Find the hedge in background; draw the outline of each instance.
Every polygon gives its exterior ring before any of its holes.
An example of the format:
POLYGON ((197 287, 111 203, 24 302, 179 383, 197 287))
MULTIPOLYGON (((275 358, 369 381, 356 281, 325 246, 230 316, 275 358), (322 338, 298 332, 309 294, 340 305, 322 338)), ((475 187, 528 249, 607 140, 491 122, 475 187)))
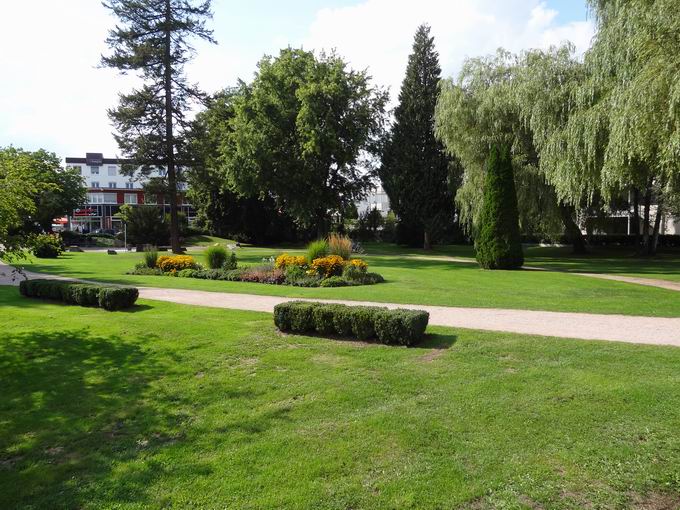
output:
POLYGON ((302 333, 316 332, 324 335, 335 334, 345 337, 354 337, 361 340, 375 338, 383 344, 413 345, 422 339, 429 320, 429 315, 426 311, 402 309, 389 309, 381 307, 353 306, 299 301, 293 301, 276 305, 274 309, 274 322, 278 329, 285 332, 302 333))
POLYGON ((37 279, 20 281, 20 292, 22 296, 56 300, 81 306, 101 307, 107 310, 117 310, 132 307, 138 298, 138 289, 131 287, 117 287, 91 284, 60 280, 37 279))

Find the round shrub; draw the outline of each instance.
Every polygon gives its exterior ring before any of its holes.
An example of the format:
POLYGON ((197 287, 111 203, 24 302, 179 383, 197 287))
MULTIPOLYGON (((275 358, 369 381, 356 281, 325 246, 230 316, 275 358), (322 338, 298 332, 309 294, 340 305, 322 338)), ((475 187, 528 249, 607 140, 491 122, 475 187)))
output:
POLYGON ((321 280, 320 287, 341 287, 348 286, 349 282, 340 276, 333 276, 328 278, 321 280))
POLYGON ((56 258, 63 253, 64 247, 60 237, 55 234, 38 234, 33 241, 32 253, 39 258, 56 258))
POLYGON ((227 260, 228 256, 227 250, 223 247, 218 245, 208 247, 205 251, 205 255, 208 267, 208 268, 213 269, 218 269, 222 267, 227 260))

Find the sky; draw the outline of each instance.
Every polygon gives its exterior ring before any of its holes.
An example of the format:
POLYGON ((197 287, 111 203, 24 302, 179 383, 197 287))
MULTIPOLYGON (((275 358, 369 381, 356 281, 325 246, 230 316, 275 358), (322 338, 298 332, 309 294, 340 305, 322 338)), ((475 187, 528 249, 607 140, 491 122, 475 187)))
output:
MULTIPOLYGON (((213 0, 214 17, 210 24, 218 44, 196 43, 197 56, 186 68, 188 78, 210 93, 236 84, 238 79, 250 82, 263 55, 276 55, 280 49, 289 46, 318 51, 335 49, 354 69, 367 69, 375 84, 389 89, 392 99, 397 98, 416 28, 424 22, 431 25, 444 77, 456 76, 465 58, 492 54, 500 46, 515 52, 530 48, 544 48, 570 40, 582 54, 589 46, 594 32, 584 0, 247 0, 213 0)), ((3 27, 0 31, 0 65, 3 75, 0 85, 0 147, 11 145, 29 150, 46 149, 62 157, 84 156, 85 152, 103 152, 106 157, 120 156, 106 112, 117 104, 118 93, 129 91, 137 82, 134 76, 120 76, 115 70, 98 67, 100 56, 108 51, 104 40, 116 21, 98 0, 12 0, 0 6, 3 27)))

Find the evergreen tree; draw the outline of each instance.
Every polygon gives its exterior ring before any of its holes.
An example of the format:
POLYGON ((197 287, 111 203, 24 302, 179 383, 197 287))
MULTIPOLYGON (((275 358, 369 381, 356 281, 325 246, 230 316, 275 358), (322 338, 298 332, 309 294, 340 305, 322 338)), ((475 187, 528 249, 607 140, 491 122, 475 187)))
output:
POLYGON ((524 260, 519 229, 519 219, 511 156, 509 151, 506 147, 500 148, 493 146, 488 159, 484 188, 484 198, 480 221, 480 229, 475 244, 477 260, 482 268, 489 269, 519 269, 523 264, 524 260))
POLYGON ((423 230, 423 247, 430 250, 432 241, 441 230, 454 221, 453 192, 450 177, 450 162, 440 141, 436 139, 434 132, 434 115, 441 72, 438 55, 434 46, 434 38, 430 36, 430 27, 422 24, 416 32, 412 53, 409 57, 406 73, 399 96, 399 102, 394 115, 394 123, 390 137, 386 144, 379 173, 384 188, 390 199, 391 207, 399 217, 401 223, 409 225, 413 231, 423 230))
POLYGON ((205 28, 205 22, 212 16, 209 0, 195 4, 190 0, 111 0, 103 4, 118 17, 121 24, 111 31, 107 41, 113 53, 102 58, 102 65, 119 69, 122 73, 139 71, 144 81, 144 86, 127 94, 121 94, 119 107, 109 111, 109 116, 117 130, 115 137, 123 154, 133 162, 123 170, 131 174, 138 165, 147 174, 155 167, 165 167, 171 215, 170 234, 173 252, 179 252, 179 223, 177 201, 177 185, 181 180, 181 165, 187 162, 185 151, 185 130, 189 127, 185 116, 193 102, 202 98, 202 92, 187 82, 182 69, 194 51, 187 41, 191 36, 213 42, 211 31, 205 28))

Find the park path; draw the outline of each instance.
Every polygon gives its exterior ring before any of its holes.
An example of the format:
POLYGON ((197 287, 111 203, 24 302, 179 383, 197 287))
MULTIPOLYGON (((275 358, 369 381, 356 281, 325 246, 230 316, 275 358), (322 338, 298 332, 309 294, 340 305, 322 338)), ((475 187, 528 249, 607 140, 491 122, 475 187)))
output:
MULTIPOLYGON (((471 308, 337 300, 304 299, 320 302, 382 306, 390 308, 414 308, 429 311, 431 325, 566 338, 614 341, 644 344, 680 346, 680 318, 641 317, 620 315, 557 312, 487 308, 471 308)), ((275 305, 294 299, 285 297, 146 287, 139 287, 140 298, 190 305, 264 312, 272 312, 275 305)), ((0 285, 18 285, 18 281, 14 281, 1 273, 8 273, 12 269, 0 262, 0 285)), ((53 278, 46 274, 27 273, 28 278, 53 278)))
MULTIPOLYGON (((658 279, 620 275, 607 273, 594 273, 565 271, 557 269, 536 267, 534 266, 523 266, 523 269, 529 270, 540 271, 559 272, 572 275, 636 284, 655 287, 680 292, 680 282, 658 279)), ((439 256, 413 255, 408 258, 421 260, 444 261, 467 264, 477 264, 476 259, 448 256, 439 256)))

